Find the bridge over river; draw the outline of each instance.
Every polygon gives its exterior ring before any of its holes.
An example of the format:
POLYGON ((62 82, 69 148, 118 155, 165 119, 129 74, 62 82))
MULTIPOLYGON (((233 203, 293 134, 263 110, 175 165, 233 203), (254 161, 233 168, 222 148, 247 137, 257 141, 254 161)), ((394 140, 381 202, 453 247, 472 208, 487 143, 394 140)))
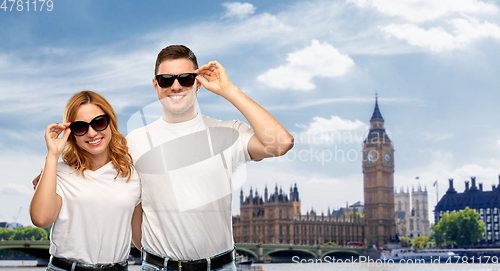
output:
MULTIPOLYGON (((367 252, 365 248, 353 247, 325 246, 312 246, 292 245, 270 244, 244 244, 236 243, 236 249, 238 254, 246 256, 256 262, 292 262, 292 259, 296 261, 307 261, 319 259, 346 259, 357 258, 360 256, 365 256, 367 252)), ((47 264, 49 257, 49 248, 50 244, 49 240, 9 240, 5 241, 0 241, 0 250, 6 249, 20 251, 31 255, 37 259, 39 265, 43 266, 47 264)), ((132 246, 131 255, 140 262, 140 252, 132 246)))

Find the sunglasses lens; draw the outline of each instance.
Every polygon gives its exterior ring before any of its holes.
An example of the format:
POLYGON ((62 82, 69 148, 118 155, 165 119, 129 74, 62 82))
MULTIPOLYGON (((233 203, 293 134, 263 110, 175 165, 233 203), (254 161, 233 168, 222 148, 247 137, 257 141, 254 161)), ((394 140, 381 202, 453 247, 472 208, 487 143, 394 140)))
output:
POLYGON ((108 120, 107 116, 104 115, 96 117, 93 121, 92 119, 91 124, 94 130, 99 131, 105 130, 107 128, 108 124, 108 120))
POLYGON ((181 86, 185 87, 189 87, 193 85, 195 81, 197 75, 196 74, 188 73, 182 73, 184 74, 177 75, 165 74, 157 75, 156 78, 159 86, 163 88, 167 88, 172 86, 176 78, 181 86))
POLYGON ((185 87, 188 87, 193 85, 196 77, 194 74, 186 73, 182 74, 181 73, 178 77, 178 80, 181 85, 185 87))
POLYGON ((171 86, 173 83, 175 79, 174 76, 167 74, 163 74, 165 75, 158 75, 157 78, 158 85, 163 88, 167 88, 171 86))
POLYGON ((70 124, 70 128, 73 133, 78 136, 83 135, 88 132, 88 124, 84 122, 74 122, 70 124))

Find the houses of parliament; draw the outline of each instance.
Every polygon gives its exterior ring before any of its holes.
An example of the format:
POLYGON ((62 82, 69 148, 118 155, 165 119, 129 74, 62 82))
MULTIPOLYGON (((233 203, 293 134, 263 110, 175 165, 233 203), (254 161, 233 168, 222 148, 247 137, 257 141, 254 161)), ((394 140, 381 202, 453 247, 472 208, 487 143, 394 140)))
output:
POLYGON ((233 216, 233 224, 234 242, 239 243, 262 243, 308 245, 320 245, 330 242, 334 242, 338 245, 345 245, 349 242, 362 242, 382 246, 389 243, 390 239, 396 235, 394 196, 394 151, 392 143, 385 130, 383 119, 376 98, 374 111, 370 121, 370 128, 368 135, 363 144, 363 162, 364 212, 354 207, 342 209, 319 214, 312 210, 308 211, 304 214, 301 213, 301 202, 297 186, 291 187, 288 195, 276 186, 271 193, 266 187, 262 196, 250 189, 249 195, 245 197, 242 190, 240 196, 240 215, 233 216))

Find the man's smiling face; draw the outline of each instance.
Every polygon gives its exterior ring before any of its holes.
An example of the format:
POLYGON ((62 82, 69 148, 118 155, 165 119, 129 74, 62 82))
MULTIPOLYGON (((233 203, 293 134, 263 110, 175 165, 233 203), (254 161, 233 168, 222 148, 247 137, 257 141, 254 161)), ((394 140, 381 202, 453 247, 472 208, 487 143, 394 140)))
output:
MULTIPOLYGON (((155 78, 153 80, 155 89, 162 104, 165 117, 174 117, 177 123, 178 120, 185 121, 192 119, 196 116, 196 107, 195 105, 197 92, 202 84, 196 81, 194 85, 189 87, 184 87, 179 83, 177 79, 174 82, 169 88, 160 88, 155 78)), ((158 74, 169 74, 176 75, 184 73, 190 73, 194 72, 194 66, 192 61, 186 58, 181 58, 179 59, 169 59, 164 61, 159 65, 158 74)))

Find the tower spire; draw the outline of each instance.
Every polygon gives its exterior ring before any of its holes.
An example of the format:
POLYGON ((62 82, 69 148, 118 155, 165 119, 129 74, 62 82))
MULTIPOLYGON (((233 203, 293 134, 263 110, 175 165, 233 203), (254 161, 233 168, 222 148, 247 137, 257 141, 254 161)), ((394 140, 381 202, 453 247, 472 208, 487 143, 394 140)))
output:
POLYGON ((378 104, 378 96, 376 93, 375 99, 376 97, 376 101, 374 111, 370 120, 370 122, 375 121, 381 121, 383 122, 384 120, 380 112, 378 104))
POLYGON ((268 191, 267 184, 266 184, 264 192, 264 201, 267 202, 268 202, 268 191))

